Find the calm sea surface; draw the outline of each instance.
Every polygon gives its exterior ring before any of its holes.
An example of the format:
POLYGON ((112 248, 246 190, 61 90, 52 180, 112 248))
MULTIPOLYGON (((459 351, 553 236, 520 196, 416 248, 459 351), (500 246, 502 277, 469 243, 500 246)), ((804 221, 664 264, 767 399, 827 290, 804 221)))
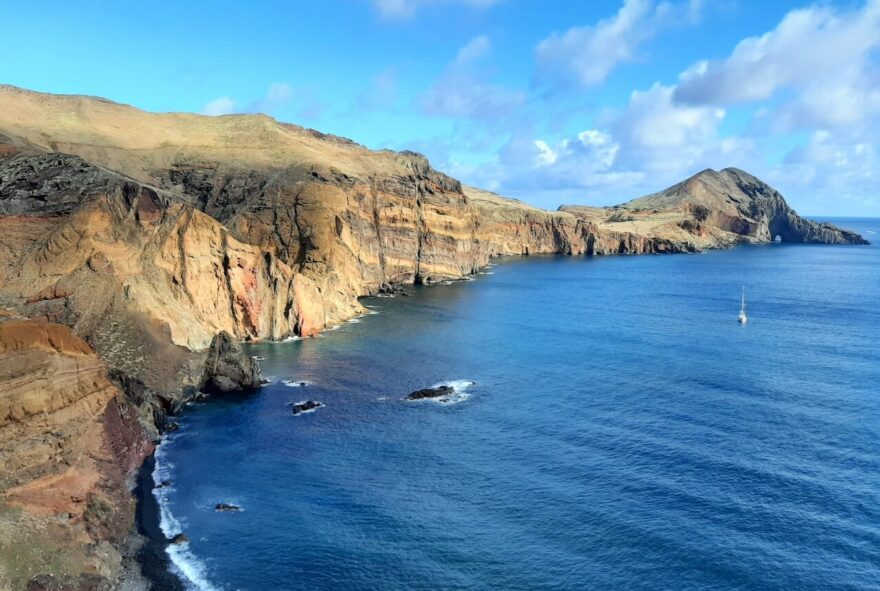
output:
MULTIPOLYGON (((176 565, 198 588, 235 590, 590 589, 880 589, 880 247, 780 245, 694 255, 619 257, 534 257, 501 261, 473 281, 417 289, 414 297, 364 300, 374 313, 314 339, 250 347, 274 382, 252 397, 215 400, 190 406, 157 454, 157 478, 173 480, 172 486, 158 491, 166 534, 184 531, 193 541, 170 551, 176 565), (410 391, 436 384, 476 382, 450 403, 402 401, 410 391), (293 417, 289 404, 309 398, 327 404, 314 412, 293 417), (742 285, 747 289, 749 324, 736 322, 742 285), (242 506, 240 513, 215 513, 219 501, 242 506), (307 381, 305 388, 287 385, 283 380, 307 381)), ((880 219, 835 220, 879 242, 880 219)))

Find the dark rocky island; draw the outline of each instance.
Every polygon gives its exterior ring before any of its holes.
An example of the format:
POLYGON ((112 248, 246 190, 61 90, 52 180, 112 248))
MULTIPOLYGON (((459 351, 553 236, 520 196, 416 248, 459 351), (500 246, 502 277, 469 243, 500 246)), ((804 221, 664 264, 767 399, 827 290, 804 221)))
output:
POLYGON ((445 385, 442 385, 437 387, 421 389, 408 394, 405 398, 407 400, 417 400, 435 398, 452 395, 455 391, 454 387, 445 385))
POLYGON ((311 400, 309 400, 302 402, 292 404, 292 414, 295 415, 315 410, 324 406, 326 406, 323 403, 311 400))

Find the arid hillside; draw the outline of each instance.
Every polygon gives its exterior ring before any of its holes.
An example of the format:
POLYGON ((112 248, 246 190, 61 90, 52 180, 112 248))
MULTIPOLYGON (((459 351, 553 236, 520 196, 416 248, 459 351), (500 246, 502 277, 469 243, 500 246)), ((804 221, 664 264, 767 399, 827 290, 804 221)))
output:
POLYGON ((660 193, 611 208, 568 206, 550 212, 468 186, 438 171, 421 154, 371 150, 353 142, 258 115, 204 116, 178 113, 154 114, 94 97, 48 95, 0 85, 0 308, 5 309, 0 327, 0 466, 0 539, 26 541, 0 544, 0 588, 42 581, 50 573, 57 588, 104 588, 121 577, 120 543, 132 521, 131 500, 123 482, 157 438, 167 418, 202 390, 258 387, 260 371, 235 342, 312 335, 364 312, 358 298, 411 285, 464 278, 500 255, 550 254, 591 255, 689 252, 771 240, 863 244, 860 235, 800 218, 774 189, 740 170, 706 171, 660 193), (39 554, 26 554, 25 547, 39 548, 39 554))

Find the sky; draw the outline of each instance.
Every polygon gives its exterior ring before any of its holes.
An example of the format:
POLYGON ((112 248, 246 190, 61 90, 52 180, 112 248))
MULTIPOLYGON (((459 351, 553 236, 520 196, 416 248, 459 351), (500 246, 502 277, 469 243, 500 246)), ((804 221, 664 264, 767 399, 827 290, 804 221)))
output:
POLYGON ((551 209, 565 203, 608 205, 658 191, 704 169, 733 166, 749 171, 779 189, 801 214, 828 216, 880 216, 880 0, 843 0, 812 3, 790 0, 502 0, 140 1, 0 1, 4 38, 0 51, 0 82, 45 92, 96 95, 151 111, 184 111, 215 115, 257 112, 352 139, 371 148, 409 149, 424 153, 436 168, 468 183, 551 209))

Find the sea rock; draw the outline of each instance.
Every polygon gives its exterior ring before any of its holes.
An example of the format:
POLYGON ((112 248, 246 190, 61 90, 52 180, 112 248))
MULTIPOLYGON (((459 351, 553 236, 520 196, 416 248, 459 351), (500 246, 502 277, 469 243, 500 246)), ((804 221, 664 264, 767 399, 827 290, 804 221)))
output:
POLYGON ((185 544, 190 541, 187 535, 183 533, 178 533, 170 539, 169 543, 177 545, 185 544))
POLYGON ((442 385, 437 387, 421 389, 413 392, 406 396, 406 400, 417 400, 431 398, 437 398, 453 394, 455 391, 454 387, 446 385, 442 385))
MULTIPOLYGON (((128 530, 133 515, 122 478, 158 437, 158 425, 204 389, 214 392, 255 389, 260 385, 259 366, 240 352, 239 341, 309 336, 366 312, 357 298, 373 294, 400 295, 402 286, 460 279, 485 266, 494 255, 554 253, 595 255, 688 252, 770 241, 864 244, 861 235, 799 217, 776 191, 742 170, 705 171, 659 193, 612 208, 566 207, 551 212, 467 186, 433 168, 424 156, 411 152, 371 151, 350 141, 254 114, 219 117, 150 113, 95 97, 49 95, 0 84, 0 303, 9 310, 0 317, 35 317, 56 328, 10 329, 6 336, 16 343, 0 351, 0 486, 8 503, 33 511, 59 510, 79 518, 92 497, 91 521, 78 536, 62 537, 65 561, 96 573, 114 570, 81 548, 128 530), (103 496, 116 511, 104 511, 103 496)), ((4 581, 7 572, 39 574, 40 565, 0 565, 0 587, 22 588, 24 581, 4 581)), ((31 540, 12 527, 0 533, 3 540, 31 540)))
POLYGON ((306 412, 314 410, 326 406, 322 403, 317 401, 308 400, 303 402, 292 404, 292 413, 295 415, 306 412))
POLYGON ((238 512, 242 509, 237 505, 225 503, 219 503, 215 505, 215 511, 220 512, 238 512))
POLYGON ((215 336, 210 346, 205 364, 205 373, 201 390, 210 393, 223 393, 241 390, 253 390, 259 388, 262 384, 262 379, 258 362, 251 357, 245 355, 241 347, 226 331, 215 336))

